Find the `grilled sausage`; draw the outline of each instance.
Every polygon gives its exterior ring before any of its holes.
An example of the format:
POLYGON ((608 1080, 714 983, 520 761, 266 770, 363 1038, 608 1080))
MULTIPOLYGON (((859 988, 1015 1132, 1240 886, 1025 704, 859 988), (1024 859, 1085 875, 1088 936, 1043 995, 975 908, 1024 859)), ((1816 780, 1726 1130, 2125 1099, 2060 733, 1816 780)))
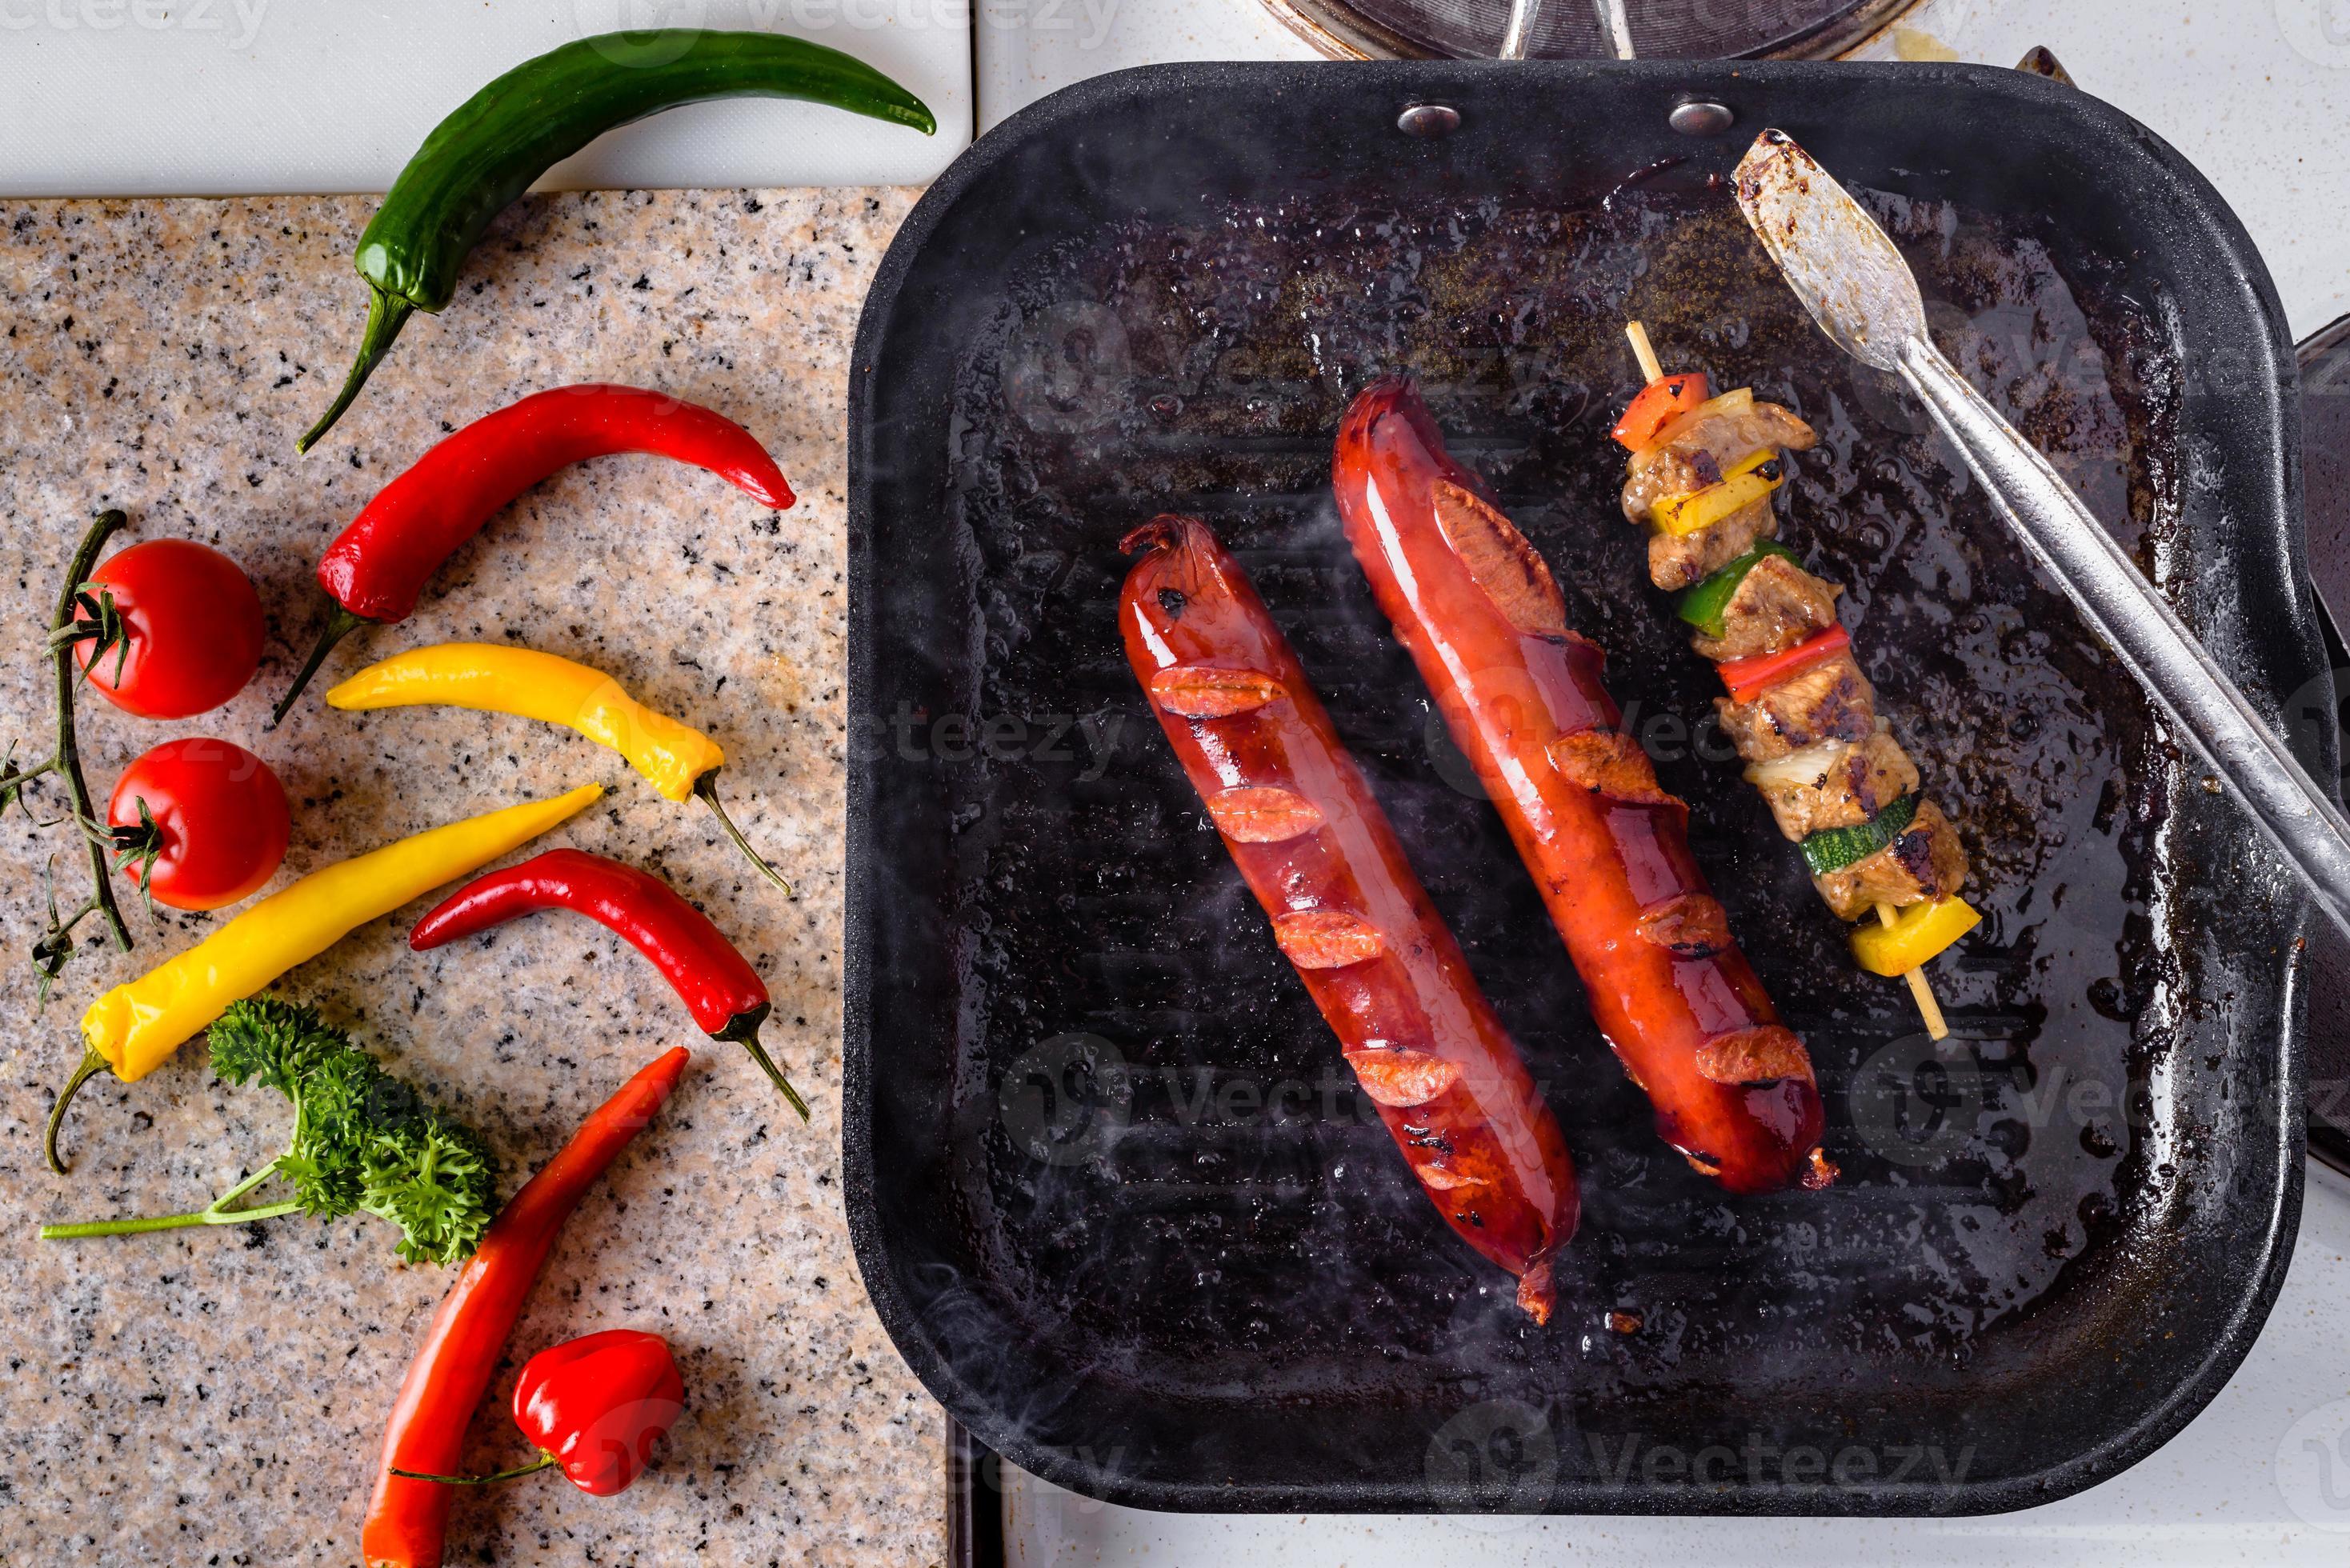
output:
POLYGON ((1471 1248, 1519 1279, 1517 1303, 1538 1322, 1546 1322, 1555 1299, 1550 1261, 1577 1225, 1580 1199, 1571 1160, 1557 1125, 1308 682, 1300 664, 1241 569, 1201 521, 1164 516, 1132 531, 1120 545, 1141 556, 1124 584, 1119 613, 1127 656, 1183 768, 1350 1065, 1430 1199, 1471 1248))
POLYGON ((1481 480, 1450 458, 1426 406, 1409 382, 1390 379, 1365 389, 1347 410, 1337 438, 1334 472, 1344 530, 1376 596, 1503 818, 1583 980, 1596 1022, 1631 1077, 1652 1099, 1659 1134, 1697 1168, 1738 1194, 1826 1184, 1835 1173, 1821 1153, 1822 1103, 1802 1041, 1782 1024, 1758 978, 1735 945, 1687 845, 1686 805, 1662 790, 1637 742, 1616 732, 1621 715, 1601 684, 1602 653, 1565 626, 1564 600, 1541 556, 1495 506, 1481 480))

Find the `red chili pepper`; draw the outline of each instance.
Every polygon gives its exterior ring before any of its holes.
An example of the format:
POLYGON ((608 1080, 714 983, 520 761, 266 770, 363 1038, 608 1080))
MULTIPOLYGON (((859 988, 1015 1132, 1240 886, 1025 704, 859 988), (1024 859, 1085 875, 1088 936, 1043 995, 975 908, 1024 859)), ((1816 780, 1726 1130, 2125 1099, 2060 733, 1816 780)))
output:
POLYGON ((686 1004, 698 1025, 718 1041, 741 1043, 803 1117, 809 1119, 809 1107, 768 1055, 757 1035, 772 1007, 770 994, 751 965, 710 919, 657 877, 601 857, 568 848, 549 851, 512 867, 485 874, 455 892, 420 919, 409 938, 412 950, 423 951, 540 910, 560 907, 586 915, 623 937, 655 964, 686 1004))
POLYGON ((447 557, 517 495, 564 466, 600 455, 649 452, 711 471, 774 509, 789 509, 795 500, 778 466, 745 429, 711 410, 653 390, 591 382, 540 392, 494 412, 447 436, 379 493, 337 538, 320 562, 317 578, 337 605, 319 639, 271 721, 280 721, 332 648, 362 624, 396 622, 410 615, 425 583, 447 557))
POLYGON ((391 1473, 396 1469, 438 1475, 452 1471, 462 1459, 465 1429, 488 1385, 520 1310, 562 1227, 589 1187, 660 1108, 679 1080, 691 1054, 679 1046, 645 1067, 585 1121, 577 1135, 505 1205, 444 1299, 407 1374, 390 1419, 362 1537, 362 1556, 369 1568, 439 1568, 452 1493, 442 1485, 391 1473))
POLYGON ((1834 626, 1781 651, 1724 661, 1717 669, 1733 701, 1749 702, 1764 689, 1810 665, 1849 647, 1849 636, 1842 626, 1834 626))
POLYGON ((574 1485, 591 1495, 608 1496, 625 1490, 645 1468, 652 1445, 667 1433, 683 1410, 683 1382, 669 1346, 660 1335, 631 1330, 612 1330, 579 1337, 541 1351, 524 1366, 515 1388, 513 1413, 517 1426, 540 1451, 536 1461, 488 1476, 463 1477, 396 1470, 400 1477, 444 1484, 486 1484, 560 1466, 574 1485))

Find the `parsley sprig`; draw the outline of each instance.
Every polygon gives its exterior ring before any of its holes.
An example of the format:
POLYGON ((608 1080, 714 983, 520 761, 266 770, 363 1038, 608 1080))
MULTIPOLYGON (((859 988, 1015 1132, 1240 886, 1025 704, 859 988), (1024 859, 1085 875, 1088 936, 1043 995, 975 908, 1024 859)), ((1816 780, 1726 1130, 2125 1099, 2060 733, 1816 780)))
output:
POLYGON ((286 1095, 295 1106, 295 1126, 285 1153, 194 1212, 43 1227, 43 1240, 142 1232, 199 1225, 241 1224, 300 1212, 328 1220, 355 1212, 371 1213, 400 1227, 399 1256, 407 1261, 452 1264, 471 1254, 496 1210, 494 1163, 472 1132, 423 1104, 411 1085, 395 1077, 307 1007, 265 996, 234 1002, 208 1031, 214 1074, 238 1086, 257 1082, 286 1095), (246 1205, 245 1196, 274 1177, 287 1183, 293 1196, 275 1203, 246 1205))

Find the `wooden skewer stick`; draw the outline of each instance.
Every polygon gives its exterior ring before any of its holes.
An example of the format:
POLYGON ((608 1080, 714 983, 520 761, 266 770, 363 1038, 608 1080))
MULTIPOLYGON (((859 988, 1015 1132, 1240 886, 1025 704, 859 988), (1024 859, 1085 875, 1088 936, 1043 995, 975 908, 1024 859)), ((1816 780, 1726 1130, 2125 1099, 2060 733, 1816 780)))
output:
MULTIPOLYGON (((1948 1025, 1928 979, 1919 966, 1902 972, 1931 1040, 1940 1041, 1949 1035, 1948 1025)), ((1641 321, 1630 320, 1626 323, 1626 332, 1646 382, 1653 383, 1662 379, 1665 372, 1641 321)), ((1875 910, 1882 924, 1890 928, 1896 921, 1896 913, 1890 904, 1879 902, 1875 910)))
POLYGON ((1641 322, 1632 319, 1627 323, 1626 331, 1646 382, 1652 383, 1664 378, 1663 369, 1641 322))
MULTIPOLYGON (((1938 1042, 1947 1037, 1949 1030, 1937 999, 1921 966, 1903 972, 1930 1039, 1938 1042)), ((1889 927, 1896 923, 1896 913, 1891 904, 1880 902, 1876 905, 1876 913, 1883 925, 1889 927)))

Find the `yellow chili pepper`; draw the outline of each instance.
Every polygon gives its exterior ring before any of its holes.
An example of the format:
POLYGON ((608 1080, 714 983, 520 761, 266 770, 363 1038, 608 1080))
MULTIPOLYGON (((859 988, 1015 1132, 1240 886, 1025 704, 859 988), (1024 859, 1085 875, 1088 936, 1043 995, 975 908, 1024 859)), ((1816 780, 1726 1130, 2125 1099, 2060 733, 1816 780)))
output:
POLYGON ((258 992, 285 972, 331 947, 352 930, 496 858, 553 827, 598 798, 602 787, 590 784, 552 799, 532 802, 452 823, 312 872, 229 920, 200 943, 135 981, 111 989, 91 1004, 80 1022, 86 1056, 51 1110, 45 1144, 52 1168, 63 1172, 56 1154, 56 1137, 66 1106, 80 1085, 99 1070, 109 1069, 125 1083, 142 1077, 216 1019, 231 1002, 258 992))
POLYGON ((1947 949, 1979 924, 1982 917, 1961 898, 1951 896, 1941 899, 1911 905, 1900 910, 1890 925, 1861 923, 1851 932, 1850 942, 1860 968, 1881 976, 1897 977, 1917 969, 1947 949))
POLYGON ((446 643, 409 650, 367 668, 328 691, 326 701, 336 709, 353 711, 434 704, 499 712, 563 725, 618 752, 666 797, 678 803, 697 796, 708 805, 731 840, 779 888, 788 894, 789 885, 750 845, 716 800, 715 777, 725 753, 710 737, 636 701, 611 676, 559 656, 501 644, 446 643))
POLYGON ((1721 522, 1753 502, 1770 494, 1784 482, 1784 465, 1774 448, 1763 448, 1741 460, 1716 483, 1688 494, 1659 500, 1652 506, 1651 516, 1659 530, 1678 536, 1696 532, 1721 522))

